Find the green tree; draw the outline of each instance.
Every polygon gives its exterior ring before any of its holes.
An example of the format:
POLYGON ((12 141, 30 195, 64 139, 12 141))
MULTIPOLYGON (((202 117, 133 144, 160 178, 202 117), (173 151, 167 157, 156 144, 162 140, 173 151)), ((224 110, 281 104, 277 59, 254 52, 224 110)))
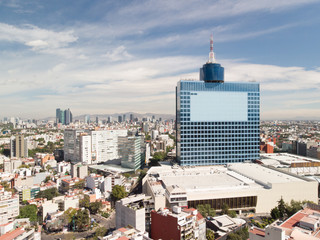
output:
POLYGON ((222 206, 222 208, 221 213, 224 214, 228 214, 229 212, 229 207, 225 202, 222 206))
POLYGON ((57 189, 58 188, 49 188, 51 189, 47 189, 43 191, 38 192, 38 195, 37 193, 36 198, 47 198, 47 200, 51 200, 55 197, 59 196, 60 195, 57 189))
POLYGON ((79 182, 75 183, 72 189, 83 189, 85 186, 85 180, 80 180, 79 182))
POLYGON ((95 232, 95 237, 97 240, 99 236, 102 237, 106 235, 107 231, 108 230, 104 227, 100 227, 96 229, 95 232))
POLYGON ((285 216, 286 212, 286 206, 284 201, 282 197, 281 198, 278 202, 278 207, 280 218, 283 218, 285 216))
POLYGON ((276 207, 272 209, 270 214, 273 219, 275 219, 275 220, 280 218, 280 213, 278 207, 276 207))
POLYGON ((90 220, 89 213, 87 209, 82 209, 84 210, 78 210, 75 215, 74 218, 75 223, 77 231, 84 231, 88 229, 90 222, 90 220))
POLYGON ((79 202, 79 206, 82 208, 86 208, 87 210, 90 206, 90 199, 88 195, 85 195, 84 198, 82 198, 79 202))
POLYGON ((201 214, 202 216, 206 218, 207 217, 209 216, 214 217, 216 214, 215 210, 212 208, 211 208, 210 204, 204 204, 206 205, 199 204, 198 206, 197 204, 197 209, 201 214))
POLYGON ((214 232, 210 229, 208 227, 206 230, 206 239, 210 240, 214 240, 215 238, 214 232))
POLYGON ((238 217, 237 216, 236 211, 232 210, 231 209, 228 213, 228 216, 232 218, 238 217))
POLYGON ((95 201, 97 202, 90 203, 89 208, 91 214, 95 214, 101 209, 102 205, 103 204, 99 201, 95 201))
POLYGON ((127 196, 127 192, 125 190, 124 186, 116 185, 115 185, 112 190, 111 196, 113 200, 113 201, 117 201, 127 196))
POLYGON ((38 217, 37 216, 37 206, 33 204, 29 205, 27 205, 23 207, 20 208, 20 212, 18 217, 17 217, 18 219, 23 218, 29 218, 31 222, 36 222, 38 217))

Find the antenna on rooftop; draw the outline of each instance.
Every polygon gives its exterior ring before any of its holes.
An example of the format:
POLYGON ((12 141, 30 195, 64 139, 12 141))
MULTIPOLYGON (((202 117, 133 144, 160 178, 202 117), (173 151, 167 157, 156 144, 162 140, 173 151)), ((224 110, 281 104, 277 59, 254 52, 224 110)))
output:
POLYGON ((213 50, 213 34, 211 34, 210 39, 210 48, 209 59, 208 63, 214 63, 216 62, 213 50))

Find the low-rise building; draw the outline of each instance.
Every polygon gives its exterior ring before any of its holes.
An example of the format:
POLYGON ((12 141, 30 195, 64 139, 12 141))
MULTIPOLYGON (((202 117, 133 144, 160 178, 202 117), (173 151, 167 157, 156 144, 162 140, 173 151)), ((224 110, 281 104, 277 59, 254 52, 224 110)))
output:
POLYGON ((320 205, 312 204, 305 204, 305 208, 299 211, 295 214, 283 222, 275 222, 264 229, 261 229, 256 227, 252 227, 249 232, 249 236, 250 240, 284 240, 288 239, 301 240, 320 240, 320 205))
POLYGON ((116 202, 116 227, 119 228, 124 227, 130 225, 139 230, 145 232, 149 227, 149 222, 150 218, 146 214, 153 210, 153 205, 150 204, 150 197, 146 197, 143 193, 139 195, 136 195, 127 197, 120 200, 116 202))
POLYGON ((156 239, 160 239, 167 240, 171 239, 175 240, 186 239, 193 239, 206 240, 206 224, 205 220, 199 212, 195 209, 190 209, 173 206, 172 212, 168 209, 156 211, 151 211, 151 238, 156 239))
POLYGON ((12 192, 6 191, 4 189, 1 185, 0 187, 0 224, 4 224, 14 220, 19 214, 19 196, 17 195, 12 194, 12 192))

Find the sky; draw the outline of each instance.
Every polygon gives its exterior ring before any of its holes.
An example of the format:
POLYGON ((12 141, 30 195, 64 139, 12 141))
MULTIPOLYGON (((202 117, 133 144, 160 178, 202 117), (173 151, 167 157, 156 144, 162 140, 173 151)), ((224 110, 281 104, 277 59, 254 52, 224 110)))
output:
POLYGON ((225 69, 225 82, 244 82, 253 81, 260 82, 261 96, 261 120, 277 119, 308 120, 320 119, 320 0, 174 0, 149 0, 107 0, 0 0, 0 118, 14 116, 25 118, 37 118, 54 117, 56 108, 70 108, 74 116, 85 114, 102 114, 130 112, 147 113, 145 112, 175 114, 175 87, 180 79, 199 79, 199 68, 208 60, 210 35, 213 34, 215 58, 225 69))

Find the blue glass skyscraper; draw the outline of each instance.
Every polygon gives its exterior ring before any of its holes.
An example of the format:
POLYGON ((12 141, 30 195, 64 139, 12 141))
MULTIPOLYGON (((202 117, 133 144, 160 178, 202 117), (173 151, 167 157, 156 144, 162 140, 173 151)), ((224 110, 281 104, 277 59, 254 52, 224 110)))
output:
POLYGON ((224 68, 219 64, 215 62, 213 50, 213 43, 211 37, 209 60, 200 70, 200 81, 182 80, 178 82, 176 90, 176 112, 177 134, 177 160, 181 166, 204 165, 216 165, 247 161, 259 160, 260 107, 260 92, 259 83, 248 82, 246 83, 224 83, 224 68))

